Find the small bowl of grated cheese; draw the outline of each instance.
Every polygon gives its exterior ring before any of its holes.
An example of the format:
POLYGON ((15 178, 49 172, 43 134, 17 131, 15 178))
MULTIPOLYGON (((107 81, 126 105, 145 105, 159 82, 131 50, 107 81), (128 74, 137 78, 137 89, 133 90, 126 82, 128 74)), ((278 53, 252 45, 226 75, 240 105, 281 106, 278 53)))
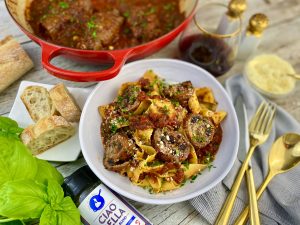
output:
POLYGON ((292 93, 296 85, 297 80, 286 74, 296 74, 291 64, 276 55, 272 54, 261 54, 263 55, 258 55, 252 58, 247 62, 244 70, 244 74, 251 86, 264 95, 270 98, 284 97, 292 93))

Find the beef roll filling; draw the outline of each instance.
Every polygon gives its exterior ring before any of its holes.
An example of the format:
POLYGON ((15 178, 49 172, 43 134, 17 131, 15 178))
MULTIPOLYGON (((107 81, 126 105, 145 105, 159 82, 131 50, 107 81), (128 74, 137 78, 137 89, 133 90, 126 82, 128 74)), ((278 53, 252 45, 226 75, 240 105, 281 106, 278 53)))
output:
POLYGON ((133 85, 129 85, 123 92, 123 94, 117 97, 116 104, 119 109, 124 113, 127 112, 131 112, 138 108, 139 104, 140 106, 140 101, 138 97, 141 91, 141 88, 138 86, 133 85))
POLYGON ((156 129, 153 136, 153 145, 155 146, 157 153, 157 157, 161 160, 167 162, 181 162, 187 159, 189 155, 192 148, 192 146, 185 136, 182 134, 176 131, 174 131, 168 128, 164 128, 162 129, 156 129))
POLYGON ((190 81, 186 81, 178 84, 170 85, 169 85, 165 87, 164 86, 163 93, 166 97, 171 99, 176 100, 184 107, 186 107, 188 106, 188 102, 193 93, 193 86, 191 82, 190 81))
POLYGON ((107 141, 105 146, 104 163, 105 168, 116 171, 116 170, 121 169, 125 162, 125 165, 132 158, 136 149, 134 142, 130 139, 124 134, 115 134, 107 141))
POLYGON ((184 125, 185 131, 187 135, 194 147, 198 148, 202 148, 209 144, 213 139, 215 132, 216 129, 213 123, 209 118, 201 116, 202 115, 196 114, 192 114, 187 117, 187 118, 184 125))

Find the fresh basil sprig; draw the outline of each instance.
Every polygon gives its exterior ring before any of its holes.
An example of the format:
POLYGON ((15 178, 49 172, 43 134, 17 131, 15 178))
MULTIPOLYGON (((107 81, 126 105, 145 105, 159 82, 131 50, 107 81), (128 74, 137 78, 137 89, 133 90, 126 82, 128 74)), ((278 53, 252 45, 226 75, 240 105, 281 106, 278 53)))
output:
POLYGON ((0 205, 0 214, 9 218, 26 219, 33 219, 40 218, 40 225, 76 225, 80 224, 80 215, 74 203, 70 197, 64 197, 64 193, 60 185, 54 180, 48 180, 48 184, 46 185, 39 183, 33 180, 19 180, 17 181, 11 181, 4 184, 0 189, 0 202, 5 203, 0 205))
POLYGON ((32 156, 28 148, 20 141, 19 136, 22 130, 15 121, 8 118, 0 117, 0 207, 0 224, 9 225, 24 225, 31 220, 40 219, 40 225, 80 225, 80 214, 74 203, 70 197, 64 197, 64 193, 61 185, 63 182, 63 177, 53 166, 46 161, 38 159, 32 156))

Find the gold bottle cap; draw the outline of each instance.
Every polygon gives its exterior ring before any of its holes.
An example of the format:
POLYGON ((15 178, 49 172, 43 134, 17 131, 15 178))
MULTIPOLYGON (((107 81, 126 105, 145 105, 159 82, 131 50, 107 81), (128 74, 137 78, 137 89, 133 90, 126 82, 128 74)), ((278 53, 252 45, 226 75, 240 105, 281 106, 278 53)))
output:
POLYGON ((261 13, 256 13, 258 14, 255 14, 250 18, 248 27, 247 28, 247 33, 257 36, 261 36, 263 32, 267 27, 269 23, 268 17, 265 15, 261 13))
POLYGON ((234 18, 240 17, 246 9, 247 7, 246 0, 231 0, 228 5, 228 10, 227 14, 231 17, 234 18))

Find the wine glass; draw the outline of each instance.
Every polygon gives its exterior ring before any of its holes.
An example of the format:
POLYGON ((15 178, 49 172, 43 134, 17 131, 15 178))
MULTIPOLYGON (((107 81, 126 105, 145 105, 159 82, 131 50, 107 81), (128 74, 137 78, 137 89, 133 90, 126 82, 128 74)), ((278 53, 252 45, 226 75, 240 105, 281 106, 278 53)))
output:
POLYGON ((231 69, 235 60, 240 39, 242 24, 241 17, 230 18, 227 6, 220 3, 209 3, 198 8, 192 20, 182 34, 179 43, 179 47, 180 57, 185 60, 195 64, 203 68, 216 77, 221 76, 231 69), (228 21, 226 27, 224 27, 224 22, 225 18, 228 21))

